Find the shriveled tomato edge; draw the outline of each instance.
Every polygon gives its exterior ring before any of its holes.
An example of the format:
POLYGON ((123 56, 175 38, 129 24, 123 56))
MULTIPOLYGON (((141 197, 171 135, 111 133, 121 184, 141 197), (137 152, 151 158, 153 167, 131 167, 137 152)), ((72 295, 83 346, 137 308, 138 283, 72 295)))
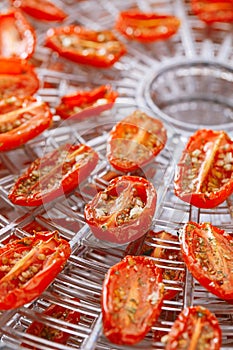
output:
POLYGON ((0 293, 0 310, 7 310, 14 309, 34 300, 36 298, 51 284, 60 271, 61 272, 65 264, 71 253, 70 245, 65 239, 57 238, 58 244, 56 250, 53 254, 49 256, 42 270, 33 277, 22 287, 18 287, 11 291, 2 299, 0 293))
POLYGON ((140 342, 145 336, 150 329, 153 324, 158 318, 160 314, 162 308, 163 302, 163 293, 160 294, 157 300, 155 305, 151 307, 152 310, 150 318, 144 326, 144 328, 138 329, 138 334, 128 334, 123 336, 121 328, 119 324, 116 328, 112 323, 112 318, 113 316, 110 309, 111 300, 114 296, 110 295, 109 286, 115 279, 115 283, 118 277, 117 272, 125 269, 127 272, 128 260, 133 258, 137 265, 137 269, 134 270, 136 275, 140 265, 145 265, 153 271, 154 271, 155 277, 154 285, 157 285, 157 290, 162 292, 159 286, 160 282, 162 285, 162 274, 160 269, 156 267, 153 261, 149 257, 141 256, 125 256, 121 261, 109 268, 105 277, 102 288, 101 301, 101 307, 103 318, 103 327, 104 333, 107 338, 114 343, 119 344, 124 344, 131 345, 140 342))
POLYGON ((222 339, 222 332, 217 319, 216 316, 207 309, 201 306, 193 306, 191 307, 187 307, 181 311, 174 323, 168 336, 168 341, 167 341, 165 349, 168 350, 172 350, 177 349, 177 344, 179 336, 182 335, 185 330, 186 324, 191 314, 205 313, 207 319, 203 322, 208 322, 212 327, 214 329, 214 333, 213 337, 214 341, 214 346, 211 350, 219 350, 221 345, 222 339))
POLYGON ((98 57, 97 55, 90 55, 85 56, 77 51, 76 52, 69 49, 66 49, 61 46, 58 46, 53 40, 57 35, 65 33, 66 34, 74 34, 79 35, 78 31, 76 32, 75 28, 80 28, 82 35, 96 32, 82 27, 76 26, 68 26, 59 28, 51 29, 47 32, 47 38, 46 36, 45 46, 57 52, 60 56, 73 61, 80 64, 93 66, 100 68, 109 68, 115 64, 126 52, 125 46, 116 38, 116 39, 120 44, 121 49, 117 55, 111 55, 110 59, 105 56, 98 57))
POLYGON ((57 114, 63 119, 78 120, 82 120, 86 118, 95 117, 99 115, 103 112, 105 111, 113 108, 114 102, 110 102, 102 105, 84 108, 82 111, 69 115, 70 114, 66 113, 65 109, 62 110, 62 108, 57 108, 57 114))
POLYGON ((124 175, 116 178, 110 181, 108 189, 115 187, 119 182, 124 180, 137 182, 140 184, 147 186, 146 192, 147 194, 147 202, 144 208, 142 213, 136 218, 131 220, 123 225, 119 226, 110 227, 109 229, 104 229, 101 227, 104 223, 99 224, 95 218, 93 209, 96 201, 103 191, 98 192, 95 197, 85 206, 84 213, 85 219, 95 237, 101 240, 119 244, 124 244, 136 239, 140 237, 147 232, 151 225, 152 220, 155 212, 157 199, 157 194, 153 184, 143 178, 138 177, 134 176, 128 176, 124 175), (133 234, 129 233, 132 229, 133 234))
POLYGON ((16 25, 19 35, 19 37, 25 39, 25 40, 27 44, 24 57, 21 56, 16 53, 16 56, 23 59, 27 59, 31 58, 35 50, 36 42, 36 34, 34 29, 27 20, 24 16, 19 10, 11 8, 8 12, 0 14, 0 22, 2 18, 8 18, 12 17, 15 21, 16 25), (19 25, 16 24, 19 23, 19 25))
POLYGON ((64 194, 68 194, 74 190, 81 182, 85 180, 90 173, 94 170, 98 162, 99 157, 97 153, 92 149, 88 146, 86 146, 88 151, 92 154, 92 159, 88 161, 88 163, 75 170, 63 179, 60 187, 55 190, 48 192, 44 195, 37 196, 35 199, 29 196, 19 196, 15 194, 15 190, 21 183, 22 178, 26 178, 30 176, 31 171, 33 171, 34 167, 29 167, 27 171, 18 178, 16 182, 8 196, 12 203, 23 206, 39 206, 47 203, 55 199, 64 194))
MULTIPOLYGON (((226 291, 222 289, 217 283, 209 278, 201 268, 200 264, 198 264, 193 251, 192 246, 189 245, 186 240, 186 235, 187 233, 186 228, 190 225, 196 226, 197 230, 205 228, 205 223, 199 224, 193 222, 189 222, 184 225, 182 232, 180 236, 181 242, 181 250, 184 261, 188 269, 196 280, 204 287, 209 291, 221 299, 225 300, 231 303, 233 302, 233 284, 231 291, 226 291)), ((222 234, 226 232, 212 225, 213 230, 217 232, 217 234, 222 234)))

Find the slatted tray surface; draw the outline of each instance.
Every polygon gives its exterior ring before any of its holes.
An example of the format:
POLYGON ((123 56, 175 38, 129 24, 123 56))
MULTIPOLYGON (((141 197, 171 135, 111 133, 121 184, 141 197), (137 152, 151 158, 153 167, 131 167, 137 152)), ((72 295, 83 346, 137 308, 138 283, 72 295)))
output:
MULTIPOLYGON (((64 24, 76 23, 95 29, 111 28, 118 11, 137 6, 142 10, 172 13, 181 18, 182 24, 178 34, 168 40, 145 45, 119 38, 127 45, 127 54, 110 69, 98 69, 82 66, 61 58, 43 45, 46 31, 51 25, 30 19, 36 29, 37 37, 37 48, 31 61, 35 66, 42 85, 37 94, 54 108, 62 95, 77 88, 91 88, 108 82, 119 92, 119 97, 113 109, 87 121, 80 122, 62 121, 55 115, 53 127, 19 149, 0 154, 0 240, 4 240, 12 234, 22 237, 29 235, 24 228, 34 221, 49 230, 59 229, 60 235, 70 241, 72 253, 64 269, 45 292, 35 301, 18 309, 1 313, 0 318, 1 345, 11 349, 18 349, 22 343, 31 345, 41 350, 64 349, 102 350, 129 349, 163 349, 164 345, 157 334, 166 335, 180 311, 187 305, 202 305, 208 307, 218 317, 223 333, 222 349, 233 349, 233 306, 210 294, 194 280, 183 264, 174 263, 174 269, 185 270, 186 275, 184 284, 174 284, 174 288, 179 291, 176 299, 164 302, 160 318, 142 342, 132 347, 119 346, 109 343, 102 333, 100 300, 103 280, 107 269, 125 256, 127 246, 116 246, 96 240, 85 223, 83 213, 84 205, 91 197, 86 194, 85 188, 92 184, 105 188, 109 182, 103 180, 103 176, 112 170, 106 159, 106 143, 109 131, 115 123, 138 108, 164 121, 168 134, 168 141, 165 148, 151 165, 146 166, 143 175, 155 184, 158 196, 157 207, 152 226, 153 231, 166 230, 175 235, 188 220, 199 222, 210 221, 228 232, 232 231, 232 205, 231 198, 214 210, 199 210, 179 200, 173 193, 173 178, 176 164, 190 133, 203 123, 217 129, 223 126, 231 134, 233 110, 230 100, 233 90, 231 65, 233 61, 232 40, 232 26, 228 24, 217 24, 209 28, 192 15, 189 1, 155 1, 85 0, 81 1, 65 0, 55 2, 70 14, 64 24), (100 159, 96 168, 87 180, 69 196, 63 196, 55 201, 37 208, 27 208, 13 205, 8 199, 8 193, 17 177, 26 166, 36 158, 66 142, 85 142, 98 152, 100 159), (24 333, 34 319, 58 329, 64 329, 71 335, 66 345, 61 345, 24 333), (68 324, 43 315, 42 311, 51 304, 63 305, 80 312, 81 318, 79 324, 68 324), (193 79, 197 82, 200 76, 209 79, 214 71, 221 81, 208 97, 201 101, 198 95, 195 101, 191 101, 193 79), (221 101, 211 98, 225 83, 229 84, 226 95, 222 92, 223 97, 221 101), (213 115, 214 120, 205 119, 199 114, 207 106, 213 115), (188 73, 195 72, 185 78, 182 62, 187 64, 188 73), (187 99, 177 101, 181 95, 187 92, 187 99), (79 297, 79 302, 71 300, 79 297), (185 118, 189 113, 190 119, 185 118)), ((8 8, 8 1, 1 1, 0 10, 8 8)), ((140 255, 140 245, 138 245, 131 253, 140 255)), ((172 249, 179 249, 178 245, 171 242, 172 249)), ((163 261, 162 266, 166 267, 167 262, 163 261)))

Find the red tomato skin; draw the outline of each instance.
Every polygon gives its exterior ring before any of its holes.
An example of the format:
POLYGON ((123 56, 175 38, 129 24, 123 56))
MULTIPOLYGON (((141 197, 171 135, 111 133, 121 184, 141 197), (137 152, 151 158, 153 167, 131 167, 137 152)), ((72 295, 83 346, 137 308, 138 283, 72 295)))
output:
POLYGON ((21 98, 33 95, 39 88, 40 82, 37 75, 34 70, 34 67, 27 62, 26 60, 22 60, 18 58, 12 57, 13 58, 0 57, 0 93, 0 98, 6 98, 12 96, 22 97, 21 98), (1 79, 5 78, 2 84, 1 79))
POLYGON ((11 0, 13 6, 17 8, 19 8, 27 14, 39 20, 46 21, 57 21, 59 22, 64 20, 67 16, 67 14, 53 3, 47 0, 11 0))
MULTIPOLYGON (((166 130, 162 122, 159 120, 151 117, 145 113, 140 111, 141 110, 136 110, 130 115, 118 122, 112 129, 109 134, 109 138, 107 144, 107 157, 110 164, 117 170, 125 173, 128 172, 132 172, 146 165, 152 161, 162 150, 165 146, 167 139, 167 135, 166 130), (157 134, 160 144, 150 149, 144 143, 137 140, 137 136, 131 139, 127 139, 124 135, 125 128, 138 128, 138 135, 143 129, 147 132, 151 131, 147 124, 145 127, 138 120, 138 114, 144 115, 147 119, 146 125, 149 120, 152 124, 157 125, 158 130, 157 134), (144 147, 147 151, 148 155, 142 159, 137 158, 137 161, 123 158, 114 154, 119 146, 115 146, 115 141, 119 140, 119 139, 124 141, 126 140, 131 142, 129 146, 134 143, 144 147)), ((127 145, 124 146, 127 148, 127 145)))
POLYGON ((68 94, 62 97, 60 105, 56 109, 57 114, 63 119, 69 119, 67 118, 78 120, 82 120, 86 118, 96 116, 100 114, 104 111, 112 108, 117 97, 118 97, 118 93, 112 90, 110 86, 106 85, 103 85, 99 87, 92 90, 84 91, 86 90, 81 90, 71 94, 68 94), (98 104, 98 100, 105 99, 106 103, 102 104, 98 104), (75 112, 75 107, 80 107, 81 111, 75 112))
MULTIPOLYGON (((67 260, 71 253, 71 249, 69 243, 63 239, 59 238, 57 231, 51 232, 45 232, 37 233, 32 240, 31 249, 33 249, 33 244, 36 245, 39 241, 43 241, 43 246, 46 247, 48 246, 49 254, 45 260, 42 269, 21 286, 12 286, 12 282, 7 277, 8 274, 0 278, 0 310, 8 310, 17 308, 31 301, 39 296, 49 285, 63 268, 67 260)), ((13 256, 18 247, 24 245, 24 241, 28 241, 28 237, 7 244, 4 248, 0 248, 0 257, 2 257, 5 252, 7 247, 7 256, 13 256)), ((33 256, 28 258, 27 264, 33 263, 33 256)), ((21 265, 19 271, 23 271, 24 265, 21 265)), ((2 259, 1 260, 1 264, 3 264, 2 259)))
POLYGON ((216 131, 205 129, 201 129, 196 132, 190 137, 181 157, 180 164, 178 164, 174 182, 174 191, 177 196, 184 201, 199 208, 211 209, 216 207, 222 203, 232 194, 233 190, 233 176, 223 185, 216 191, 208 193, 197 192, 187 193, 184 192, 182 183, 184 180, 184 172, 185 168, 182 164, 182 162, 185 158, 186 153, 193 147, 198 145, 201 139, 203 140, 207 140, 214 137, 219 134, 223 134, 229 144, 232 144, 232 141, 226 133, 222 131, 216 131))
POLYGON ((105 220, 101 221, 95 217, 94 209, 99 199, 103 192, 104 191, 97 193, 93 200, 86 204, 84 212, 85 219, 96 238, 114 243, 121 244, 128 243, 140 237, 147 232, 150 227, 155 210, 156 207, 157 195, 156 191, 154 187, 150 182, 143 178, 135 176, 128 176, 124 175, 116 178, 110 181, 107 191, 111 191, 116 189, 121 186, 121 183, 138 184, 145 190, 146 196, 146 203, 142 213, 137 217, 121 225, 117 225, 116 221, 110 223, 108 228, 103 227, 104 223, 109 220, 105 220))
MULTIPOLYGON (((40 134, 45 130, 49 128, 52 124, 52 120, 53 116, 47 104, 41 101, 35 108, 36 111, 39 107, 39 111, 34 114, 34 116, 17 127, 9 131, 0 134, 0 151, 9 151, 17 148, 23 145, 40 134)), ((33 106, 36 102, 27 97, 27 106, 33 106)), ((17 114, 20 109, 15 109, 15 114, 17 114)), ((24 102, 17 99, 18 103, 24 102)), ((33 113, 33 107, 29 112, 33 113)), ((4 113, 2 116, 5 117, 4 113)), ((1 120, 0 123, 1 126, 1 120)))
POLYGON ((117 19, 115 23, 115 28, 128 39, 138 41, 142 43, 148 43, 153 42, 159 40, 165 40, 169 38, 173 35, 178 31, 180 25, 180 21, 177 17, 169 15, 156 13, 152 13, 142 12, 138 10, 129 10, 120 12, 117 19), (148 29, 146 22, 149 22, 154 20, 159 22, 155 28, 151 27, 145 32, 142 31, 148 29), (160 26, 168 30, 158 31, 156 27, 160 26), (166 21, 170 21, 170 23, 166 25, 166 21), (140 21, 144 23, 140 25, 140 21))
POLYGON ((115 52, 110 55, 106 56, 97 56, 94 52, 87 55, 82 53, 82 50, 78 50, 66 48, 61 44, 57 42, 57 38, 61 35, 73 35, 88 41, 93 42, 98 42, 98 38, 99 32, 79 26, 70 25, 70 26, 63 27, 51 29, 48 30, 45 45, 55 51, 61 56, 77 63, 85 65, 89 65, 94 67, 103 68, 108 68, 112 66, 116 62, 126 53, 126 49, 124 45, 118 40, 116 38, 111 31, 106 30, 101 32, 106 36, 110 38, 109 40, 116 40, 119 44, 119 48, 118 52, 115 52))
POLYGON ((23 206, 39 206, 49 202, 64 194, 68 194, 73 190, 83 181, 84 181, 91 172, 96 166, 98 162, 98 154, 90 147, 86 145, 79 145, 73 146, 68 144, 63 147, 73 151, 83 148, 85 152, 90 154, 91 158, 87 163, 85 163, 79 168, 74 169, 63 177, 58 186, 50 191, 38 192, 35 194, 26 193, 25 195, 18 195, 17 192, 19 186, 26 180, 30 177, 33 171, 40 168, 40 161, 49 161, 58 152, 56 150, 47 154, 41 159, 36 159, 26 171, 17 180, 15 184, 12 188, 8 196, 12 203, 23 206))
MULTIPOLYGON (((184 262, 191 273, 198 282, 204 287, 212 293, 221 299, 225 300, 231 304, 233 301, 233 281, 230 286, 221 285, 215 280, 213 272, 209 272, 204 270, 201 265, 198 261, 192 244, 187 241, 192 237, 193 242, 196 235, 202 237, 206 236, 201 232, 211 230, 216 238, 216 243, 219 240, 223 241, 224 244, 228 253, 232 256, 233 252, 233 241, 232 237, 223 230, 219 228, 208 223, 204 223, 198 224, 194 222, 189 222, 185 224, 181 232, 180 238, 181 242, 181 250, 184 262), (191 226, 192 230, 188 230, 191 226)), ((208 240, 208 238, 205 239, 208 240)))
POLYGON ((142 256, 126 256, 123 260, 111 267, 106 274, 102 289, 101 305, 103 318, 103 330, 106 337, 113 343, 117 344, 132 345, 138 343, 143 339, 160 315, 163 302, 163 288, 161 271, 156 267, 154 263, 150 258, 142 256), (145 310, 141 316, 141 319, 135 312, 135 322, 133 327, 129 324, 121 324, 121 320, 118 319, 125 312, 127 312, 125 304, 117 310, 118 305, 117 304, 115 292, 118 286, 119 274, 124 273, 121 282, 122 292, 132 289, 137 288, 137 293, 141 299, 137 300, 141 309, 145 310), (135 281, 133 275, 137 275, 141 270, 145 277, 147 286, 138 284, 138 287, 135 287, 135 281), (157 297, 155 302, 150 301, 150 297, 154 292, 157 297), (153 278, 153 284, 151 282, 153 278))
POLYGON ((29 59, 33 54, 35 49, 36 41, 36 36, 34 28, 32 27, 21 12, 13 9, 8 12, 0 14, 0 53, 2 57, 18 57, 22 59, 29 59), (19 35, 18 39, 8 43, 8 48, 10 45, 14 45, 14 50, 18 43, 19 47, 20 45, 19 52, 15 51, 14 53, 6 52, 8 50, 5 46, 4 40, 2 41, 1 37, 4 39, 4 32, 10 31, 12 27, 19 35), (7 22, 9 22, 9 29, 8 26, 7 22), (21 47, 24 45, 24 48, 21 47))
MULTIPOLYGON (((219 350, 221 346, 222 337, 222 333, 216 316, 207 309, 201 306, 186 307, 178 316, 178 317, 174 323, 168 337, 168 340, 165 347, 165 350, 180 350, 184 349, 184 343, 179 347, 179 339, 182 335, 187 330, 190 318, 196 315, 201 314, 204 319, 200 322, 204 323, 202 324, 206 323, 213 329, 214 335, 212 339, 211 344, 209 344, 208 350, 219 350)), ((187 349, 191 349, 192 343, 188 344, 188 338, 187 340, 187 349)), ((195 323, 191 327, 195 330, 195 323)))

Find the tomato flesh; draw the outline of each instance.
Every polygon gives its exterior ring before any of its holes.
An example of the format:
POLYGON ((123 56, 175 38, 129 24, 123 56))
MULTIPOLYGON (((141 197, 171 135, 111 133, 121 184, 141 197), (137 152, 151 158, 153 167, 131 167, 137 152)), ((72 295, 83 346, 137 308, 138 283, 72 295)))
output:
POLYGON ((225 231, 214 226, 209 223, 198 224, 193 222, 188 222, 183 228, 180 235, 181 243, 181 249, 184 260, 188 268, 196 280, 209 291, 222 299, 229 301, 233 301, 233 279, 232 274, 233 264, 232 260, 233 248, 233 237, 225 232, 225 231))
POLYGON ((125 344, 129 345, 134 344, 142 340, 159 316, 160 314, 163 301, 163 288, 161 271, 155 265, 148 257, 140 256, 126 256, 123 260, 110 268, 107 273, 103 284, 102 297, 103 331, 106 337, 112 342, 118 344, 125 344))
POLYGON ((78 145, 71 145, 67 144, 47 154, 42 158, 36 159, 25 172, 17 180, 15 184, 12 188, 8 196, 11 201, 15 204, 25 206, 37 206, 50 201, 66 193, 69 193, 77 187, 81 182, 85 180, 98 163, 98 155, 91 147, 82 144, 78 145))
POLYGON ((183 350, 187 349, 192 350, 198 349, 203 350, 219 350, 221 346, 222 335, 221 334, 221 330, 216 316, 207 309, 201 306, 192 306, 194 307, 185 308, 179 315, 177 319, 174 323, 168 336, 168 340, 165 347, 165 350, 183 350))
POLYGON ((146 179, 135 176, 122 176, 111 180, 105 191, 100 191, 85 207, 84 213, 86 221, 90 227, 94 235, 99 239, 120 244, 124 244, 132 241, 140 237, 147 232, 151 224, 155 209, 157 196, 153 184, 146 180, 146 179))
POLYGON ((202 129, 194 133, 190 138, 184 150, 179 163, 178 164, 174 183, 176 195, 183 200, 199 208, 212 208, 217 206, 226 200, 229 195, 233 192, 233 142, 224 131, 217 131, 202 129))
POLYGON ((16 308, 25 304, 31 301, 40 295, 49 285, 63 268, 71 252, 70 246, 68 242, 60 238, 57 231, 51 232, 46 231, 38 233, 32 236, 13 241, 0 248, 0 310, 7 310, 16 308))
POLYGON ((163 15, 155 13, 144 13, 137 10, 129 10, 120 12, 116 21, 115 26, 118 31, 126 37, 131 40, 136 40, 140 42, 151 42, 159 40, 165 40, 169 38, 177 32, 179 28, 180 24, 180 20, 175 16, 167 15, 163 15))
POLYGON ((126 50, 123 44, 114 36, 113 32, 108 30, 102 31, 96 31, 79 26, 69 25, 71 26, 62 27, 53 29, 51 28, 47 33, 46 46, 57 52, 61 56, 81 64, 102 68, 109 68, 125 54, 126 50))
POLYGON ((211 24, 217 22, 224 22, 229 23, 233 22, 233 4, 232 0, 198 0, 192 0, 191 3, 192 9, 195 14, 203 21, 208 24, 211 24))
POLYGON ((149 116, 145 113, 139 110, 136 110, 130 115, 123 119, 114 126, 109 135, 107 156, 110 163, 117 170, 124 172, 131 172, 139 168, 153 160, 165 146, 167 139, 167 134, 162 122, 149 116))

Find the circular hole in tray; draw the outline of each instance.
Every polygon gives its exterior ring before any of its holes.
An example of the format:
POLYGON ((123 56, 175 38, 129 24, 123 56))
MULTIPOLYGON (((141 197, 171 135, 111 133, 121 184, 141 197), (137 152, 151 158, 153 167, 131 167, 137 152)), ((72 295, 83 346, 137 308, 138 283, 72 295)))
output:
POLYGON ((162 118, 182 129, 191 130, 200 128, 229 129, 233 127, 233 101, 232 97, 233 91, 233 69, 218 63, 202 62, 186 62, 177 64, 170 65, 164 68, 151 77, 147 84, 145 91, 147 101, 151 108, 159 112, 162 118))

